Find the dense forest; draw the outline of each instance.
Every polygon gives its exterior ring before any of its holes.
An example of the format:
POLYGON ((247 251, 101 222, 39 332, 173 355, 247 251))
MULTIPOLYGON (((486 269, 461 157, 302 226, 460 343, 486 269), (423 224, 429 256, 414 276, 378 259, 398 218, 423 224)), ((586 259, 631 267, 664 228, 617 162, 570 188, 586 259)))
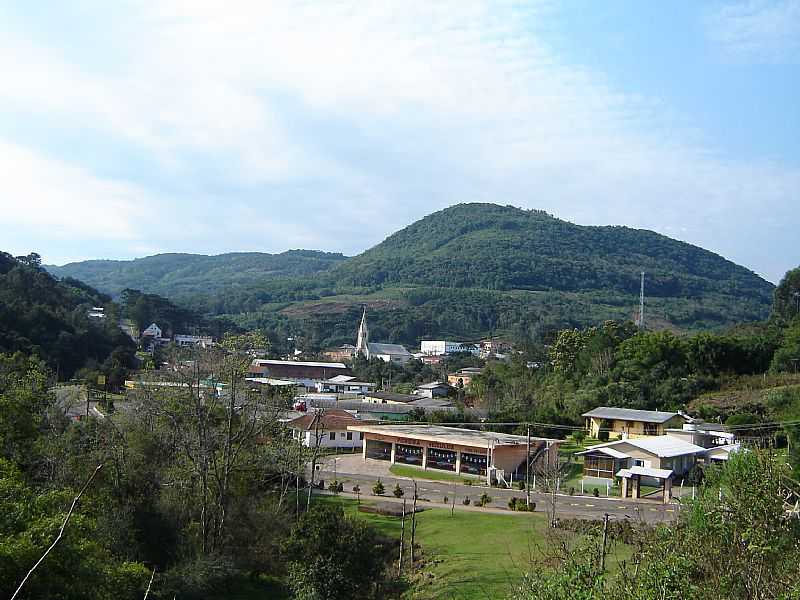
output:
POLYGON ((680 330, 710 329, 767 318, 773 286, 753 273, 710 252, 652 232, 621 227, 585 227, 558 220, 542 212, 488 204, 464 204, 434 213, 398 232, 380 244, 356 257, 299 251, 274 256, 253 254, 198 257, 187 255, 162 255, 134 261, 92 261, 51 268, 59 276, 77 277, 109 293, 119 294, 126 286, 160 294, 206 317, 221 317, 245 329, 260 328, 302 339, 308 351, 352 341, 361 304, 368 305, 376 339, 415 345, 422 339, 436 337, 476 339, 496 332, 522 341, 532 336, 542 339, 558 329, 595 325, 609 319, 632 320, 637 307, 640 271, 646 271, 647 315, 652 326, 680 330))
POLYGON ((291 250, 279 254, 253 253, 229 253, 213 256, 186 254, 161 254, 129 261, 111 260, 91 260, 68 264, 61 266, 47 265, 47 269, 57 277, 71 276, 115 296, 127 288, 138 289, 171 297, 226 292, 242 287, 249 288, 256 282, 312 275, 332 268, 346 259, 342 254, 302 250, 291 250))
POLYGON ((119 312, 108 296, 79 281, 69 278, 58 281, 40 266, 40 257, 35 254, 16 258, 6 253, 0 253, 0 352, 20 352, 41 357, 61 379, 68 379, 86 364, 105 365, 109 368, 132 365, 134 344, 117 326, 119 312), (87 314, 93 306, 109 306, 109 311, 105 319, 90 319, 87 314))

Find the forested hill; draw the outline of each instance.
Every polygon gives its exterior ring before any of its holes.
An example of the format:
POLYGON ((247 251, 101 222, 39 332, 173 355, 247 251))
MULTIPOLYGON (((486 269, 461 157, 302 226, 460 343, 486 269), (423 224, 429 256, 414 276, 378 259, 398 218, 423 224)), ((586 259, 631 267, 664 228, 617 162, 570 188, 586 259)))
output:
POLYGON ((408 284, 500 290, 610 291, 635 294, 639 288, 641 270, 647 273, 646 289, 648 296, 697 296, 707 292, 732 294, 763 304, 765 312, 771 303, 773 286, 752 272, 704 249, 649 231, 616 226, 581 226, 557 219, 541 211, 529 211, 491 204, 460 204, 432 214, 392 235, 380 244, 338 266, 332 273, 340 282, 358 286, 408 284))
POLYGON ((93 260, 71 263, 61 266, 45 266, 51 273, 59 277, 67 276, 75 278, 115 296, 127 288, 139 289, 171 297, 179 297, 195 293, 213 293, 233 287, 246 287, 265 280, 301 277, 325 271, 345 260, 343 254, 303 250, 292 250, 277 254, 271 254, 254 252, 242 253, 230 253, 212 256, 192 254, 161 254, 133 260, 93 260))
POLYGON ((774 286, 750 271, 708 251, 652 232, 622 227, 579 226, 540 212, 489 204, 461 204, 435 213, 397 232, 378 245, 353 258, 319 252, 292 251, 277 255, 229 254, 216 256, 162 255, 130 261, 92 261, 51 268, 54 274, 79 278, 105 292, 117 295, 125 287, 161 294, 203 316, 224 315, 243 327, 261 327, 281 337, 299 338, 310 349, 353 341, 362 303, 368 305, 373 339, 416 345, 420 339, 442 336, 468 340, 495 333, 521 339, 539 338, 558 329, 633 318, 638 303, 639 273, 645 270, 648 325, 683 330, 706 329, 765 319, 769 314, 774 286))
POLYGON ((38 254, 17 258, 0 251, 0 353, 20 352, 40 356, 62 379, 71 377, 77 370, 88 365, 113 364, 128 365, 132 359, 134 346, 130 339, 117 327, 116 315, 111 310, 106 319, 91 321, 87 315, 91 306, 104 306, 111 308, 109 297, 74 279, 57 280, 40 267, 38 254))

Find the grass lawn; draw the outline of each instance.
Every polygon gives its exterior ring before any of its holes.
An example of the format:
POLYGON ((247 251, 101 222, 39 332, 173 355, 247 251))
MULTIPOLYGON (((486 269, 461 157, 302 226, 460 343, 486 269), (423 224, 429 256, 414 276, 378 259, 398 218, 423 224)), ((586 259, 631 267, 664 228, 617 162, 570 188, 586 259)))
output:
MULTIPOLYGON (((519 513, 499 514, 456 511, 452 517, 446 508, 432 508, 417 514, 416 541, 421 548, 424 563, 412 577, 413 584, 406 597, 413 600, 502 598, 508 595, 530 564, 531 559, 539 556, 546 543, 546 516, 542 513, 519 513)), ((347 513, 366 520, 386 534, 396 538, 400 535, 400 518, 358 512, 355 500, 338 497, 318 496, 314 501, 341 504, 347 513)), ((613 547, 607 560, 610 567, 614 568, 617 561, 630 555, 628 547, 613 547)), ((406 535, 409 536, 410 524, 406 521, 406 535)))
POLYGON ((448 481, 455 481, 460 483, 473 484, 480 484, 481 480, 476 477, 467 477, 457 474, 444 471, 433 471, 405 465, 394 464, 390 468, 390 473, 396 476, 427 480, 448 481))

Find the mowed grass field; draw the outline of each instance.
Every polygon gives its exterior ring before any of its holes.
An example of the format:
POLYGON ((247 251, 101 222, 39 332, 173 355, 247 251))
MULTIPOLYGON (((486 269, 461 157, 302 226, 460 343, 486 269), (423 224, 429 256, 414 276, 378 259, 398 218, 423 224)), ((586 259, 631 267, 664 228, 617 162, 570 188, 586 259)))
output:
POLYGON ((441 481, 454 481, 459 483, 476 484, 481 484, 481 478, 477 477, 460 475, 443 471, 424 470, 420 468, 416 467, 398 464, 392 464, 389 470, 393 475, 418 479, 441 481))
MULTIPOLYGON (((544 513, 509 513, 505 514, 470 512, 456 510, 452 516, 446 508, 431 508, 417 514, 416 542, 421 548, 422 560, 410 578, 412 584, 406 595, 408 599, 421 600, 436 599, 465 600, 508 597, 533 560, 542 557, 548 546, 548 528, 544 513)), ((356 501, 344 498, 318 496, 314 501, 339 504, 351 515, 369 522, 383 533, 400 540, 401 518, 358 512, 356 501)), ((630 549, 624 546, 612 546, 607 563, 612 570, 618 561, 630 557, 630 549)), ((410 543, 410 518, 406 520, 406 543, 410 543)), ((573 537, 565 532, 559 532, 561 536, 573 537)))

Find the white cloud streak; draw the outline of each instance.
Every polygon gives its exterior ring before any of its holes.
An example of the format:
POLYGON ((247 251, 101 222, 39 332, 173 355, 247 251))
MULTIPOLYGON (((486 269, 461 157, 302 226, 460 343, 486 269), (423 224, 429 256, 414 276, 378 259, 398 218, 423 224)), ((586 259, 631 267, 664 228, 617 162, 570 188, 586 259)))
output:
POLYGON ((743 0, 722 5, 709 12, 705 20, 706 29, 710 40, 715 44, 729 57, 740 61, 760 63, 800 63, 800 0, 743 0))
MULTIPOLYGON (((455 202, 492 201, 545 209, 581 223, 615 223, 652 228, 710 247, 776 278, 783 266, 748 253, 739 243, 744 225, 733 223, 730 208, 735 205, 739 223, 765 223, 765 236, 781 236, 800 182, 798 171, 769 164, 745 164, 716 157, 712 142, 671 122, 660 102, 619 92, 598 73, 564 62, 541 39, 553 7, 548 2, 426 1, 228 2, 164 0, 156 3, 131 3, 125 12, 95 11, 103 17, 57 42, 0 34, 0 110, 36 111, 89 128, 105 139, 154 158, 164 178, 184 192, 170 193, 173 217, 187 221, 177 235, 137 230, 133 213, 120 210, 120 238, 135 238, 136 246, 203 251, 246 249, 276 250, 301 245, 356 253, 412 219, 455 202), (72 59, 68 47, 93 28, 118 32, 121 60, 113 69, 72 59)), ((743 25, 750 12, 729 9, 708 20, 724 45, 768 37, 770 19, 762 15, 758 25, 743 25)), ((101 190, 90 171, 59 185, 76 205, 84 202, 77 192, 86 177, 95 191, 101 190)), ((140 187, 121 184, 120 199, 158 185, 142 173, 140 187)), ((47 160, 36 167, 62 174, 66 166, 47 160)))

